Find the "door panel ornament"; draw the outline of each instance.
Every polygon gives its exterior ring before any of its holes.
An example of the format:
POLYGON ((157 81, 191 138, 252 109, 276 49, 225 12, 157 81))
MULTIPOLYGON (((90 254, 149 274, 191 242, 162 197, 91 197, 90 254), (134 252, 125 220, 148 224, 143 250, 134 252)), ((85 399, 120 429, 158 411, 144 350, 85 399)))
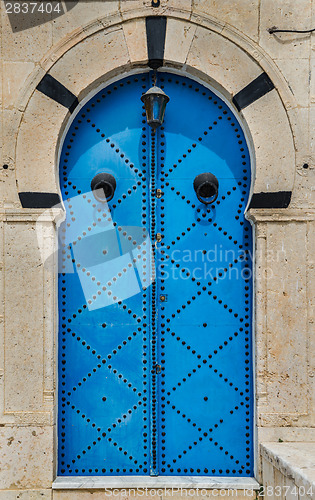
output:
POLYGON ((219 184, 218 180, 213 174, 209 173, 203 173, 196 176, 193 184, 197 197, 199 201, 205 204, 210 204, 215 202, 218 196, 218 192, 219 184))
POLYGON ((116 188, 116 181, 114 176, 108 173, 99 173, 92 179, 91 184, 91 188, 95 197, 98 201, 105 202, 105 201, 109 202, 113 199, 116 188))

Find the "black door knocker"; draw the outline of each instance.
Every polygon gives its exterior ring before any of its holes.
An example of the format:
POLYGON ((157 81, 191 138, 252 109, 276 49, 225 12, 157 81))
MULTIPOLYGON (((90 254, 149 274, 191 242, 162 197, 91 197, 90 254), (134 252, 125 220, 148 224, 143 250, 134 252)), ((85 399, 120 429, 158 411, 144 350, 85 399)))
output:
POLYGON ((218 190, 219 184, 218 180, 214 174, 207 172, 208 173, 203 173, 196 176, 193 183, 194 189, 196 193, 197 197, 199 201, 205 204, 211 204, 217 199, 218 195, 218 190))
POLYGON ((91 188, 96 199, 101 202, 110 201, 114 196, 115 191, 116 187, 116 181, 114 176, 108 173, 99 173, 92 179, 91 184, 91 188))

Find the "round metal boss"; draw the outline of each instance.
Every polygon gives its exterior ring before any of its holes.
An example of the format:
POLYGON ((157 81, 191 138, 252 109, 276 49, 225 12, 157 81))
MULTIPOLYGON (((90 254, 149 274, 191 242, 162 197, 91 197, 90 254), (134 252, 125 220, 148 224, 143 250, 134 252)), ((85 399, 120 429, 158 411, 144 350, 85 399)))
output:
POLYGON ((93 192, 94 196, 98 201, 103 202, 112 200, 116 189, 116 181, 114 176, 108 173, 99 173, 92 179, 91 184, 91 188, 93 192))
POLYGON ((218 180, 214 174, 208 172, 206 173, 202 173, 195 177, 193 184, 198 200, 204 204, 208 204, 212 203, 217 199, 218 195, 218 190, 219 184, 218 180))

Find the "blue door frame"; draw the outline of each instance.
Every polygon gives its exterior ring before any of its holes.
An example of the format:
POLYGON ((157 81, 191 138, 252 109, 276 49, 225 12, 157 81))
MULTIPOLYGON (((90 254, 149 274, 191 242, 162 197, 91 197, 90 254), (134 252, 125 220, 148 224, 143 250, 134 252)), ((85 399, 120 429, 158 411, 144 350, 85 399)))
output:
POLYGON ((253 476, 252 281, 252 229, 244 214, 250 190, 251 172, 249 152, 241 126, 232 111, 216 94, 193 80, 172 74, 158 73, 157 83, 170 97, 163 126, 154 134, 147 124, 140 97, 151 86, 151 74, 129 76, 101 90, 75 116, 64 141, 60 162, 60 184, 67 217, 59 229, 59 354, 58 473, 63 476, 76 475, 253 476), (195 176, 210 171, 219 181, 219 194, 215 202, 207 205, 198 200, 193 185, 195 176), (91 189, 91 180, 102 171, 115 176, 116 188, 113 199, 104 204, 91 189))

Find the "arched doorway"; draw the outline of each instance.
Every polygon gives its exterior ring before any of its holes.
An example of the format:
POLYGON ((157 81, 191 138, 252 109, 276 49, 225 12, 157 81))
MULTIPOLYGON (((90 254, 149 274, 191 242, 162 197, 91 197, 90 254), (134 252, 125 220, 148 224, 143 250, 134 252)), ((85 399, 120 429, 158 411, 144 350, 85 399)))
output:
POLYGON ((232 111, 216 94, 195 81, 173 74, 159 73, 157 83, 170 97, 163 126, 154 135, 148 126, 139 97, 152 83, 148 73, 128 77, 101 90, 76 115, 65 138, 60 161, 60 186, 66 210, 66 219, 59 230, 61 249, 59 268, 59 475, 154 475, 253 476, 253 395, 252 372, 252 241, 251 226, 244 216, 250 188, 251 174, 249 153, 241 126, 232 111), (211 172, 218 181, 218 198, 207 206, 196 195, 193 182, 198 175, 211 172), (91 194, 91 181, 101 173, 115 177, 112 186, 113 198, 107 203, 102 200, 103 184, 95 183, 101 190, 91 194))

